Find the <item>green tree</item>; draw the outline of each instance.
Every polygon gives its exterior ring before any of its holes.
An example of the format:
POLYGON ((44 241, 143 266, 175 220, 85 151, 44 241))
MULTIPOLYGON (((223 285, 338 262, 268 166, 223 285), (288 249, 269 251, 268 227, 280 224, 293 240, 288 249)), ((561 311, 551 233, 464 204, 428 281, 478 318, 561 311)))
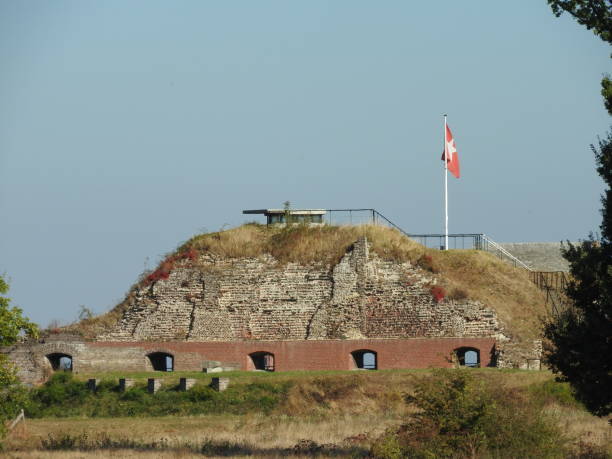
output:
MULTIPOLYGON (((549 340, 546 352, 546 358, 551 368, 571 384, 577 396, 593 414, 603 416, 612 412, 612 361, 610 357, 612 349, 612 132, 603 139, 599 139, 598 146, 591 145, 591 149, 595 155, 598 173, 604 181, 607 187, 601 198, 603 220, 600 226, 601 233, 599 237, 592 235, 586 240, 576 245, 569 243, 564 250, 564 257, 569 261, 572 278, 566 292, 573 305, 545 323, 544 335, 549 340)), ((612 6, 608 0, 547 0, 556 15, 566 11, 573 15, 580 23, 591 29, 606 42, 612 43, 612 6)), ((612 81, 605 75, 601 83, 606 110, 612 115, 612 81)))
MULTIPOLYGON (((8 291, 9 287, 5 280, 0 275, 0 348, 15 344, 23 336, 38 337, 38 327, 22 315, 22 311, 17 307, 10 307, 10 299, 5 296, 8 291)), ((6 420, 14 417, 25 404, 27 400, 27 393, 17 378, 15 366, 10 362, 5 354, 0 353, 0 439, 3 435, 6 420)))
POLYGON ((578 398, 596 415, 603 416, 612 412, 612 361, 610 357, 612 350, 612 213, 610 206, 612 198, 612 131, 606 139, 600 140, 598 147, 592 147, 597 159, 599 173, 607 184, 607 189, 602 197, 603 206, 602 211, 601 237, 597 240, 592 234, 588 240, 576 245, 570 244, 564 251, 564 257, 569 261, 572 279, 566 291, 567 296, 572 300, 572 306, 562 312, 545 325, 545 335, 552 345, 547 351, 546 357, 550 367, 572 385, 578 398))
POLYGON ((612 43, 612 29, 610 25, 612 22, 612 10, 610 7, 610 0, 547 0, 552 9, 554 14, 558 17, 565 11, 575 17, 579 24, 586 26, 588 30, 593 30, 595 34, 608 43, 612 43))

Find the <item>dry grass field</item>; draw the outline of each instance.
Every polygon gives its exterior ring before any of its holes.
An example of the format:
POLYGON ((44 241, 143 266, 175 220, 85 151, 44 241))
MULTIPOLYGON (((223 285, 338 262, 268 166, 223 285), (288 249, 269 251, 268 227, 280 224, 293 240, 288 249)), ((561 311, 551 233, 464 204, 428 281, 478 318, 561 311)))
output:
MULTIPOLYGON (((211 457, 305 457, 338 457, 351 458, 366 457, 373 441, 388 427, 399 426, 414 410, 403 402, 403 396, 410 393, 417 378, 428 377, 428 371, 380 371, 376 372, 349 372, 269 374, 246 373, 234 374, 235 384, 248 384, 258 379, 292 381, 292 386, 286 397, 272 413, 221 414, 184 417, 147 417, 93 418, 81 417, 29 419, 12 433, 4 444, 4 456, 11 458, 28 458, 159 457, 166 458, 211 457)), ((529 390, 542 401, 542 410, 554 417, 576 452, 605 451, 612 457, 612 437, 607 420, 593 417, 578 405, 565 403, 549 386, 554 378, 550 373, 485 369, 473 370, 474 375, 491 383, 529 390)))

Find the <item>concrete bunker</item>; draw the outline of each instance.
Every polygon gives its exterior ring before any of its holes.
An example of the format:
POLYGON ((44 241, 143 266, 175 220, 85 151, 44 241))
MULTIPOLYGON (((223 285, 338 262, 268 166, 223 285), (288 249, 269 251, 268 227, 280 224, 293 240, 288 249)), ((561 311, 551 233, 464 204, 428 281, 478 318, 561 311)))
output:
POLYGON ((371 350, 367 349, 362 349, 351 352, 353 363, 353 367, 357 369, 373 370, 377 370, 377 355, 376 351, 371 350))
POLYGON ((472 367, 480 367, 480 350, 476 348, 470 347, 460 347, 454 351, 459 366, 472 367))
POLYGON ((71 355, 63 353, 53 353, 45 355, 54 371, 72 371, 73 365, 73 360, 71 355))
POLYGON ((273 372, 275 369, 274 358, 274 354, 264 351, 260 351, 249 354, 249 358, 250 362, 249 368, 255 370, 260 370, 273 372))
POLYGON ((166 352, 154 352, 147 355, 151 366, 154 371, 162 371, 169 372, 174 371, 174 356, 166 352))

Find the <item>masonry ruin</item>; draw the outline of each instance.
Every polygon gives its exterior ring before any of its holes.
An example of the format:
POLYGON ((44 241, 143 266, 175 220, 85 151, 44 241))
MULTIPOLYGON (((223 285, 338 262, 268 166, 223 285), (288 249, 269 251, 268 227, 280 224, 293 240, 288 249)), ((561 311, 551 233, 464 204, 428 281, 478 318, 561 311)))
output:
POLYGON ((441 300, 431 294, 438 278, 414 263, 385 260, 371 251, 368 239, 361 236, 335 265, 281 263, 269 254, 251 258, 225 258, 209 253, 199 253, 197 258, 179 260, 167 276, 148 283, 136 283, 122 305, 121 313, 115 324, 93 338, 85 338, 76 334, 49 335, 37 342, 23 343, 5 350, 17 364, 21 378, 28 383, 41 383, 54 371, 69 369, 74 372, 133 371, 221 371, 229 369, 272 371, 378 369, 449 367, 460 365, 534 368, 539 365, 541 349, 538 340, 513 341, 512 334, 495 311, 483 303, 466 298, 441 300))

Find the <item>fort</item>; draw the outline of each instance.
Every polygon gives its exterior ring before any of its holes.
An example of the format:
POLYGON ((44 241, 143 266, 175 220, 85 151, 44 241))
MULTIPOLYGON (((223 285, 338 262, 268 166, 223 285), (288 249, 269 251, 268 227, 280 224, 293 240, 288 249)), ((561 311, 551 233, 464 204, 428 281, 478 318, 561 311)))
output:
POLYGON ((217 372, 236 369, 275 371, 421 368, 465 365, 540 369, 541 349, 538 318, 545 313, 546 298, 524 269, 515 267, 482 250, 432 250, 414 242, 395 229, 377 225, 338 226, 302 223, 294 226, 249 224, 222 232, 196 236, 163 260, 156 270, 145 274, 132 286, 125 299, 110 312, 49 333, 36 342, 24 342, 5 350, 17 365, 21 379, 32 384, 43 382, 53 371, 63 368, 78 372, 181 370, 217 372))

